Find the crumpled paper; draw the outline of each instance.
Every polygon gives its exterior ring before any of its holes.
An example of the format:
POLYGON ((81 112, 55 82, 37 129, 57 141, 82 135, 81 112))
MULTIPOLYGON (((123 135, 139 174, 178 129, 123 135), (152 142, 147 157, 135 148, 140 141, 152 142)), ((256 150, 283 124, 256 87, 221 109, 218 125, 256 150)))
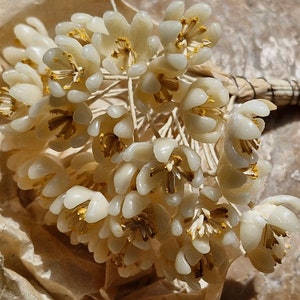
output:
MULTIPOLYGON (((247 259, 242 257, 232 264, 221 297, 222 285, 201 293, 186 293, 185 286, 175 285, 159 278, 151 271, 130 279, 120 279, 112 267, 95 263, 91 255, 83 245, 71 246, 67 237, 56 230, 42 225, 43 210, 37 207, 30 206, 27 193, 21 193, 13 182, 11 173, 5 166, 7 155, 0 152, 0 220, 0 299, 22 299, 26 300, 43 299, 155 299, 159 300, 182 299, 252 299, 294 299, 299 292, 300 278, 299 272, 300 264, 297 251, 300 245, 300 236, 295 235, 292 240, 291 250, 283 265, 278 266, 273 274, 265 275, 258 272, 252 267, 247 259), (216 294, 209 294, 213 290, 216 294)), ((285 1, 273 0, 264 1, 206 0, 213 7, 214 19, 223 25, 223 37, 214 50, 213 63, 228 74, 250 77, 259 77, 300 80, 299 32, 300 5, 298 1, 290 0, 285 1)), ((300 124, 299 109, 289 108, 280 108, 268 118, 266 131, 262 139, 261 155, 274 165, 264 189, 257 197, 257 202, 264 197, 280 193, 300 196, 300 161, 298 157, 300 146, 300 124)), ((68 19, 74 12, 84 12, 101 16, 104 11, 111 9, 110 1, 90 0, 83 1, 79 0, 66 1, 56 0, 0 0, 0 48, 14 44, 13 26, 24 21, 27 16, 36 16, 46 24, 52 37, 55 24, 68 19)), ((161 18, 163 9, 170 1, 149 1, 127 0, 131 6, 148 11, 157 22, 161 18)), ((115 0, 119 7, 130 19, 134 11, 121 1, 115 0)), ((6 66, 5 61, 1 61, 0 66, 6 66)), ((190 0, 186 3, 195 3, 190 0)))

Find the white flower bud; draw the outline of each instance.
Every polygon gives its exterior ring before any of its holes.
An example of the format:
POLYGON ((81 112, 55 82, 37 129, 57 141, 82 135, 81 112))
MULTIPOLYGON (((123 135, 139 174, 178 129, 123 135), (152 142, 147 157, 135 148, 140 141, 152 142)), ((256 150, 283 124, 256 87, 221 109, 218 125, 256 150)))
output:
POLYGON ((18 132, 25 132, 32 128, 34 125, 35 121, 36 120, 30 117, 31 116, 26 115, 26 116, 16 119, 10 122, 10 125, 12 129, 18 132))
POLYGON ((159 32, 161 43, 164 45, 168 45, 166 44, 170 43, 176 39, 182 28, 182 26, 180 22, 179 21, 171 20, 169 21, 163 21, 159 26, 159 32))
POLYGON ((192 240, 192 244, 195 249, 200 253, 202 254, 206 254, 209 253, 210 249, 209 239, 205 237, 204 237, 200 239, 196 239, 192 240))
POLYGON ((86 103, 80 103, 75 110, 73 114, 73 119, 76 123, 81 124, 88 125, 92 118, 92 113, 89 107, 86 103))

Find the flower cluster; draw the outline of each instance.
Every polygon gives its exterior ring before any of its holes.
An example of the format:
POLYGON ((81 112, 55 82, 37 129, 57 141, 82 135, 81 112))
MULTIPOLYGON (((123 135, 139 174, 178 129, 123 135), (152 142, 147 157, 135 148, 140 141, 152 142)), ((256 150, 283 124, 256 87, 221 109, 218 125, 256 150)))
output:
POLYGON ((258 158, 259 139, 264 128, 263 118, 276 108, 270 101, 255 99, 229 110, 229 93, 219 80, 209 77, 192 77, 188 68, 206 62, 212 54, 212 48, 221 36, 220 24, 210 22, 211 8, 200 2, 186 9, 183 1, 174 1, 166 9, 163 20, 156 29, 147 12, 137 12, 130 22, 119 12, 109 10, 101 17, 80 13, 74 14, 70 20, 56 25, 56 35, 52 40, 39 19, 27 18, 27 24, 16 25, 15 32, 21 46, 4 48, 4 56, 13 68, 2 73, 2 78, 6 85, 0 90, 0 113, 8 121, 0 127, 3 138, 1 149, 10 153, 8 164, 20 189, 34 191, 35 198, 46 211, 45 224, 56 224, 58 229, 70 236, 71 244, 85 243, 98 263, 112 262, 122 277, 129 277, 152 267, 156 269, 158 275, 170 280, 179 279, 196 289, 200 288, 200 279, 213 284, 223 281, 231 261, 233 252, 247 253, 254 266, 265 272, 271 272, 276 263, 280 263, 286 252, 289 233, 299 229, 300 224, 295 212, 299 210, 298 198, 288 196, 274 196, 253 207, 251 202, 263 183, 263 177, 268 173, 269 163, 258 158))

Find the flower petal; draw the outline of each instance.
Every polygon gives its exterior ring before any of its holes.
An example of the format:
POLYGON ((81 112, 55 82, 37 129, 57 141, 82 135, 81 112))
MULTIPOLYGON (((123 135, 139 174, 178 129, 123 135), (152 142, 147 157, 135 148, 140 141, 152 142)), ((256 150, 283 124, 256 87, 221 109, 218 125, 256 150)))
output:
POLYGON ((153 151, 156 158, 159 162, 165 163, 169 160, 170 156, 175 148, 179 144, 177 144, 176 140, 169 138, 160 138, 156 140, 155 140, 153 144, 153 151))

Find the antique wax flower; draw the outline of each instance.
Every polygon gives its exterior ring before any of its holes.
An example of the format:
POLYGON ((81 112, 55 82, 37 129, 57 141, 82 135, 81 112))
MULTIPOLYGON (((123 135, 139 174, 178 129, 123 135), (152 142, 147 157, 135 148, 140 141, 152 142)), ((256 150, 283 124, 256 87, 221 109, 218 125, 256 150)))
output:
POLYGON ((209 48, 214 46, 220 37, 221 29, 219 24, 213 23, 206 25, 207 20, 211 14, 211 9, 209 5, 202 3, 195 4, 185 10, 185 4, 181 1, 173 1, 166 10, 164 19, 159 26, 159 34, 161 42, 166 52, 167 59, 171 66, 178 70, 186 68, 189 65, 195 65, 202 64, 211 57, 211 49, 209 48))
POLYGON ((184 123, 188 132, 191 137, 202 142, 211 143, 216 142, 220 137, 222 135, 225 121, 222 118, 221 108, 225 106, 229 101, 228 92, 222 85, 220 82, 212 78, 201 78, 192 83, 186 95, 183 99, 181 105, 181 110, 184 123))
POLYGON ((295 197, 286 195, 277 195, 279 196, 270 197, 264 200, 258 205, 251 210, 243 213, 241 217, 240 233, 241 237, 241 241, 244 248, 253 265, 259 270, 266 273, 269 273, 273 271, 276 264, 281 263, 289 248, 288 240, 290 233, 300 230, 300 221, 294 211, 299 209, 299 199, 295 197))
POLYGON ((49 78, 49 89, 54 97, 60 98, 66 95, 69 101, 75 103, 79 103, 88 99, 91 93, 97 91, 102 83, 103 77, 100 67, 100 58, 98 53, 92 44, 89 44, 82 46, 77 40, 66 36, 56 36, 56 41, 60 48, 53 48, 47 51, 44 56, 43 59, 48 68, 47 70, 49 78))
POLYGON ((154 141, 153 145, 137 144, 132 144, 132 147, 126 148, 124 160, 134 162, 135 157, 135 153, 141 152, 144 157, 153 157, 150 161, 145 163, 141 168, 136 178, 136 186, 137 190, 141 195, 145 195, 155 190, 161 186, 165 194, 167 203, 171 205, 178 205, 182 198, 184 191, 184 185, 187 181, 192 187, 196 188, 200 186, 202 182, 202 174, 200 157, 193 150, 183 146, 179 146, 175 140, 167 138, 161 138, 154 141))
MULTIPOLYGON (((213 69, 207 62, 221 34, 221 25, 210 21, 212 10, 208 4, 197 3, 188 7, 185 1, 174 1, 166 7, 162 22, 154 22, 146 11, 133 11, 121 1, 111 1, 113 9, 100 16, 79 12, 72 15, 70 19, 56 25, 54 37, 50 36, 41 21, 35 18, 29 18, 14 29, 19 46, 4 48, 4 57, 11 66, 2 73, 3 85, 0 89, 1 139, 0 150, 8 154, 6 163, 18 188, 27 192, 21 215, 27 210, 44 226, 55 225, 59 231, 66 234, 74 245, 82 244, 91 252, 95 262, 102 264, 106 278, 100 283, 101 295, 106 299, 121 298, 127 290, 121 295, 109 288, 111 280, 117 282, 118 288, 151 274, 151 281, 161 279, 171 281, 182 291, 198 290, 204 287, 213 289, 218 285, 223 285, 229 266, 236 257, 245 254, 257 270, 267 273, 273 271, 287 253, 290 233, 300 231, 299 211, 300 200, 293 196, 281 195, 269 197, 262 201, 257 200, 271 167, 258 150, 265 125, 264 119, 277 107, 261 95, 243 103, 235 103, 236 97, 228 87, 229 78, 213 69), (119 5, 131 12, 130 19, 123 15, 119 5), (118 276, 128 278, 122 282, 118 276)), ((299 90, 290 82, 290 103, 296 100, 299 90)), ((279 96, 271 85, 266 94, 272 92, 272 100, 279 96)), ((235 89, 242 93, 236 81, 235 89)), ((256 86, 251 85, 255 97, 256 86)))
POLYGON ((275 105, 269 101, 256 99, 258 100, 252 100, 239 106, 232 114, 226 126, 225 139, 225 145, 224 147, 226 155, 233 166, 239 169, 246 168, 256 163, 258 158, 256 152, 259 146, 259 139, 264 128, 264 120, 258 117, 265 117, 269 115, 270 111, 276 109, 275 105))
POLYGON ((153 35, 152 36, 153 24, 151 17, 145 12, 141 11, 136 13, 130 25, 121 13, 112 11, 108 11, 103 16, 104 23, 108 34, 102 34, 99 42, 98 49, 103 57, 103 66, 110 74, 119 74, 125 72, 131 77, 139 76, 145 72, 147 67, 146 62, 155 55, 158 50, 160 45, 157 37, 153 35))
POLYGON ((45 65, 42 60, 44 53, 51 48, 57 46, 53 39, 49 37, 47 30, 44 25, 39 19, 33 17, 29 17, 25 20, 27 24, 19 24, 15 26, 14 31, 16 37, 20 43, 21 47, 15 47, 13 46, 7 47, 3 50, 3 54, 6 60, 13 66, 20 62, 22 62, 34 67, 38 70, 40 74, 45 74, 45 65))
POLYGON ((107 158, 117 159, 118 155, 131 143, 133 138, 134 132, 132 120, 128 110, 122 105, 112 105, 107 108, 105 115, 104 113, 94 119, 89 125, 88 130, 89 135, 93 137, 93 144, 92 148, 95 159, 100 162, 107 158))

